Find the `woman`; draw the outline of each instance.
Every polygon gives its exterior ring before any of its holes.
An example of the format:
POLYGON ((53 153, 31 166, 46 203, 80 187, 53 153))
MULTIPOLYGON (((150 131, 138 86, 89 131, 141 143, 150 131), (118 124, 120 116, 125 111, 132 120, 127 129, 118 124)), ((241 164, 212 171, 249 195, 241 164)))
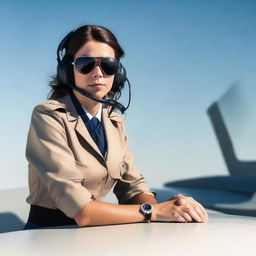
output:
POLYGON ((50 100, 36 106, 33 112, 27 141, 26 156, 29 163, 29 182, 30 194, 26 200, 31 206, 29 217, 25 229, 59 225, 76 224, 82 226, 103 225, 150 221, 207 222, 207 214, 202 206, 192 198, 181 195, 176 195, 168 201, 158 204, 153 193, 148 187, 143 177, 133 166, 132 156, 128 149, 128 143, 124 131, 124 124, 122 118, 117 113, 111 111, 116 107, 125 110, 113 100, 119 97, 126 78, 125 70, 119 60, 123 56, 124 52, 113 34, 107 29, 101 26, 85 25, 68 34, 59 45, 57 53, 58 64, 57 75, 50 84, 52 88, 50 100), (120 204, 113 204, 100 201, 113 188, 120 204))

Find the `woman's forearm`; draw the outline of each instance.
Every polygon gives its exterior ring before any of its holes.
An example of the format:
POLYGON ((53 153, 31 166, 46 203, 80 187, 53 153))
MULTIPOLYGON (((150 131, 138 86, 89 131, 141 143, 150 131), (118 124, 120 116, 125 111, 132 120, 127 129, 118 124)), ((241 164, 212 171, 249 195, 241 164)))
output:
POLYGON ((78 225, 81 226, 107 225, 110 224, 122 224, 127 223, 144 222, 144 216, 139 212, 140 206, 139 204, 135 205, 121 205, 98 201, 92 201, 84 206, 76 215, 74 218, 78 225))
POLYGON ((125 204, 121 205, 108 203, 99 201, 92 201, 84 206, 76 215, 74 218, 79 226, 93 226, 98 225, 121 224, 129 223, 142 222, 145 220, 145 216, 140 212, 140 207, 141 203, 150 203, 154 204, 151 219, 151 221, 161 221, 196 222, 206 222, 208 218, 207 214, 205 210, 201 204, 197 202, 192 198, 181 195, 178 195, 172 199, 161 203, 154 203, 147 200, 155 200, 151 195, 141 194, 142 195, 133 198, 134 202, 138 201, 138 204, 125 204))

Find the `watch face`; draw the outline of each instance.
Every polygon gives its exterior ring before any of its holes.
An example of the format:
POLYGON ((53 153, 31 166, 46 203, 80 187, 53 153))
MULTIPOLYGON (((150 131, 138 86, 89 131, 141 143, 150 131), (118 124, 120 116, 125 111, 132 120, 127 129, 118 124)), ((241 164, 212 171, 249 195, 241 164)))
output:
POLYGON ((152 212, 152 205, 150 204, 142 204, 141 207, 142 211, 146 213, 147 214, 153 213, 152 212))

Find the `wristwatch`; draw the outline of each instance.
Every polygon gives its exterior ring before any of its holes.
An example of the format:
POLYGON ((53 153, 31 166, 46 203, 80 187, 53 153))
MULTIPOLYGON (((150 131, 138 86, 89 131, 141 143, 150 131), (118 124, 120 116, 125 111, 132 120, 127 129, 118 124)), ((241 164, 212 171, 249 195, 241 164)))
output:
POLYGON ((151 217, 153 210, 153 206, 151 204, 145 203, 141 205, 140 208, 140 214, 141 212, 144 216, 145 217, 144 221, 150 223, 151 219, 151 217))

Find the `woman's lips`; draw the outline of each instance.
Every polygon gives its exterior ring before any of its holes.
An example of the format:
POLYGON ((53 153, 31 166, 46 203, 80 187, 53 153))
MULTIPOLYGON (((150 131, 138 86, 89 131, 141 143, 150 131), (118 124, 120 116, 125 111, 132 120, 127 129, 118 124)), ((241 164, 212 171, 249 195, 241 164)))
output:
POLYGON ((99 83, 96 83, 89 85, 89 87, 98 88, 106 86, 104 85, 106 84, 99 83))

